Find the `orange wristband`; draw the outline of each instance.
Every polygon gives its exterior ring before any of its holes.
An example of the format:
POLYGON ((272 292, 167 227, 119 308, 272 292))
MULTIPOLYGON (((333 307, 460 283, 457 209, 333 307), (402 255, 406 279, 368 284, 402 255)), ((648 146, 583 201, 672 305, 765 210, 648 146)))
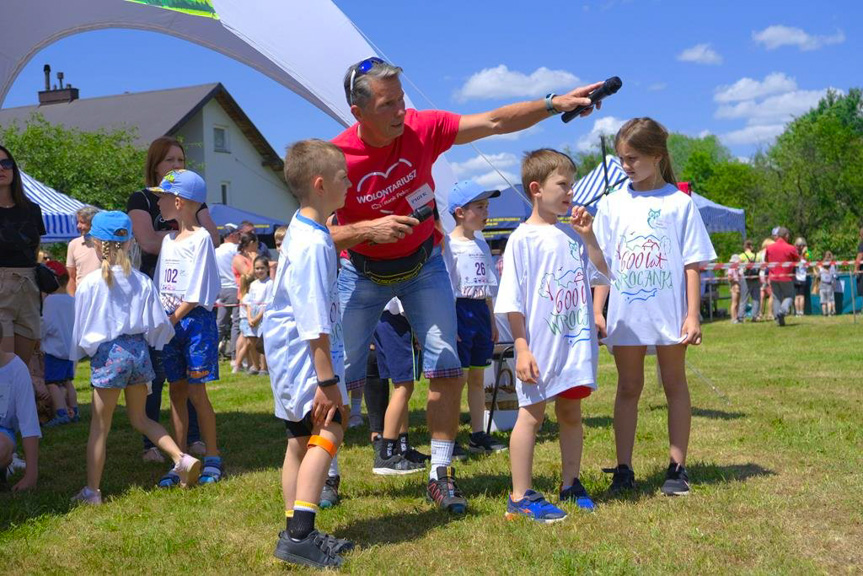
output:
POLYGON ((324 449, 329 453, 331 457, 335 457, 337 452, 337 448, 332 442, 325 438, 318 435, 314 435, 310 437, 307 447, 317 446, 324 449))

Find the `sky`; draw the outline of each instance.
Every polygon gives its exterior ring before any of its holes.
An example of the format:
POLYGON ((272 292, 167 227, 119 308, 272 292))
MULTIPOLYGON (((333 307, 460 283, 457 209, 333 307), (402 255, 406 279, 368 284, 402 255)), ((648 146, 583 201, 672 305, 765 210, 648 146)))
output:
MULTIPOLYGON (((516 101, 539 98, 613 76, 623 79, 621 91, 606 100, 602 110, 566 124, 553 117, 519 134, 484 139, 473 146, 457 146, 446 154, 459 178, 472 178, 487 186, 501 185, 501 174, 516 183, 521 154, 540 147, 569 148, 579 152, 597 146, 599 133, 612 134, 629 118, 650 115, 672 131, 694 136, 714 134, 741 160, 768 146, 787 122, 815 105, 829 87, 843 92, 863 85, 863 1, 847 0, 812 2, 763 0, 708 2, 657 0, 592 0, 531 3, 512 0, 485 1, 337 0, 336 5, 368 36, 386 58, 404 69, 406 90, 418 108, 437 108, 465 114, 483 112, 516 101)), ((3 108, 36 104, 46 62, 80 90, 82 98, 222 82, 278 153, 293 141, 310 137, 331 138, 343 129, 337 122, 278 83, 225 56, 172 37, 142 31, 110 30, 78 34, 48 46, 29 61, 2 104, 3 108)))

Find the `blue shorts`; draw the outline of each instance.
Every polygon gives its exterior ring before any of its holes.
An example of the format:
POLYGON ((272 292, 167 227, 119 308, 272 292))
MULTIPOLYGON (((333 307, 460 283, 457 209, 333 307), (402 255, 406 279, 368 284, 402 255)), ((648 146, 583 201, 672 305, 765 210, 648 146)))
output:
POLYGON ((58 358, 46 353, 44 356, 45 368, 44 379, 46 384, 61 384, 74 379, 75 373, 75 366, 73 361, 58 358))
POLYGON ((431 255, 415 278, 391 285, 380 285, 358 273, 349 259, 342 259, 338 281, 345 345, 345 370, 348 391, 361 387, 365 384, 368 351, 374 332, 386 305, 394 297, 399 297, 407 317, 422 347, 423 373, 426 378, 459 378, 462 374, 456 347, 456 316, 452 288, 447 270, 439 246, 434 248, 431 255))
MULTIPOLYGON (((11 429, 4 427, 0 426, 0 434, 7 436, 11 440, 12 446, 12 451, 15 452, 17 448, 16 435, 15 431, 11 429)), ((6 470, 0 470, 0 473, 5 474, 6 470)))
POLYGON ((239 321, 240 333, 245 337, 254 337, 257 335, 252 327, 251 327, 247 318, 241 318, 239 321))
POLYGON ((101 343, 91 361, 91 385, 96 388, 114 388, 123 389, 130 385, 143 384, 151 382, 155 377, 146 340, 142 334, 120 336, 112 341, 101 343))
POLYGON ((494 344, 492 339, 491 316, 486 300, 480 299, 459 298, 456 302, 456 311, 458 322, 458 352, 462 368, 475 368, 486 367, 490 365, 493 357, 494 344))
POLYGON ((200 384, 219 379, 218 352, 218 330, 215 311, 208 311, 199 305, 175 325, 175 335, 162 351, 162 362, 167 379, 169 383, 185 380, 190 384, 200 384))
POLYGON ((383 380, 390 379, 393 383, 410 382, 420 379, 421 354, 414 348, 411 327, 407 319, 403 316, 384 311, 374 333, 374 340, 379 376, 383 380))

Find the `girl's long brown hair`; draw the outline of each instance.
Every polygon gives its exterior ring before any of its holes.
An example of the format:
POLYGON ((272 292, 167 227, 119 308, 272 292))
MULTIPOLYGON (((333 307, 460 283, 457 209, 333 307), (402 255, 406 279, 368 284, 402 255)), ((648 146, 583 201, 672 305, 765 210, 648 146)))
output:
POLYGON ((619 155, 621 146, 624 142, 630 147, 641 154, 660 158, 659 168, 661 176, 665 182, 677 186, 677 180, 674 174, 668 149, 667 142, 669 134, 665 127, 648 116, 629 120, 620 128, 615 138, 615 148, 619 155))

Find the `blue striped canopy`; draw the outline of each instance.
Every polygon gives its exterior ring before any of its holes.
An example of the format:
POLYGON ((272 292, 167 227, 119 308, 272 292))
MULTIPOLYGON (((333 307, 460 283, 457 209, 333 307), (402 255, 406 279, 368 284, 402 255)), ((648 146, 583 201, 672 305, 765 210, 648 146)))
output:
MULTIPOLYGON (((573 201, 573 206, 583 206, 589 204, 603 194, 606 190, 605 171, 601 163, 589 173, 580 179, 574 186, 573 201)), ((618 158, 612 155, 606 155, 606 165, 608 176, 608 185, 614 189, 618 186, 624 184, 628 179, 620 164, 618 158)), ((595 204, 590 206, 595 209, 595 204)))
POLYGON ((77 210, 86 206, 85 204, 53 189, 40 182, 22 171, 20 172, 25 194, 29 199, 39 205, 42 211, 43 219, 47 234, 41 237, 41 242, 46 243, 68 241, 78 236, 76 216, 77 210))

